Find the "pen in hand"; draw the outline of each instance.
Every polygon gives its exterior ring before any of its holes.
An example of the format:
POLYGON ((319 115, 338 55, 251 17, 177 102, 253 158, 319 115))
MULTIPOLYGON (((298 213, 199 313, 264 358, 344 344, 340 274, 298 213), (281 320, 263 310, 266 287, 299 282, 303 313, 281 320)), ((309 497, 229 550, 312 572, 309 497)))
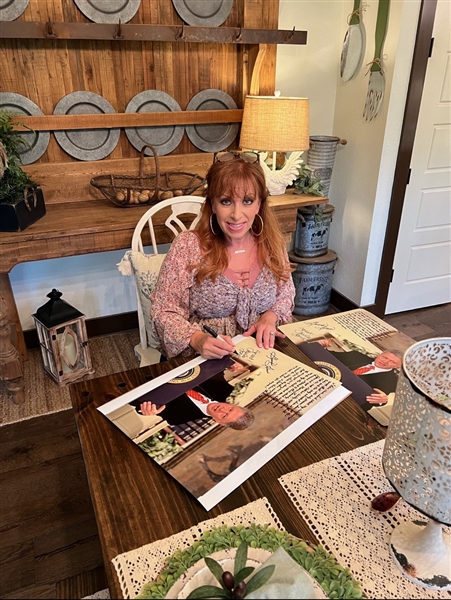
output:
MULTIPOLYGON (((214 337, 223 341, 226 341, 214 330, 210 327, 206 325, 203 325, 203 330, 207 333, 214 337)), ((231 353, 233 354, 237 354, 235 351, 231 353)))

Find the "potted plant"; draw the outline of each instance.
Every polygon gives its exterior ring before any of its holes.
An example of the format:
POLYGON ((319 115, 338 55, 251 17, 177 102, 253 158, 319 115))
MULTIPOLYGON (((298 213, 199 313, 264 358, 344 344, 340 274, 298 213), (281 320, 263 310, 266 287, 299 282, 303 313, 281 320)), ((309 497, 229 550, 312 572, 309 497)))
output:
MULTIPOLYGON (((314 176, 313 171, 307 164, 301 164, 298 169, 298 175, 293 184, 296 194, 308 194, 320 197, 324 196, 323 191, 323 187, 320 178, 314 176)), ((315 224, 320 224, 323 220, 323 211, 325 204, 318 204, 310 207, 309 212, 313 217, 315 224)))
POLYGON ((26 143, 19 130, 13 128, 17 125, 24 125, 15 121, 15 115, 8 110, 0 109, 0 232, 22 231, 46 214, 43 194, 38 184, 32 180, 20 165, 20 148, 26 143))

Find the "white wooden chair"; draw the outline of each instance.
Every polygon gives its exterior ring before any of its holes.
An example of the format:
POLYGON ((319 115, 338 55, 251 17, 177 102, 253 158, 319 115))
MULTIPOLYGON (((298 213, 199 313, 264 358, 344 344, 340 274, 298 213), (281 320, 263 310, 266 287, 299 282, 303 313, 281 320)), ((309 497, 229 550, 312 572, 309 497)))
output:
POLYGON ((163 224, 176 236, 182 231, 192 230, 199 220, 204 198, 199 196, 180 196, 158 202, 153 206, 141 217, 136 226, 132 237, 131 250, 126 252, 118 267, 122 275, 135 275, 137 306, 140 342, 135 348, 135 354, 140 360, 140 366, 157 363, 161 357, 157 349, 158 342, 152 334, 150 322, 150 296, 155 286, 160 268, 166 254, 159 254, 153 223, 154 215, 161 210, 170 208, 171 212, 163 224), (146 253, 142 237, 146 228, 148 228, 151 241, 151 253, 146 253), (181 219, 181 215, 193 215, 193 219, 187 228, 181 219))

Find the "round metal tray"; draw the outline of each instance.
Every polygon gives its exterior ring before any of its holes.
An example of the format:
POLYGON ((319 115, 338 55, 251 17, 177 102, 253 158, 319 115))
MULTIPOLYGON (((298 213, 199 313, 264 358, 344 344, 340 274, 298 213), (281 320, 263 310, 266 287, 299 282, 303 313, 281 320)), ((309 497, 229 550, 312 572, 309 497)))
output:
MULTIPOLYGON (((191 142, 199 149, 208 152, 215 152, 223 150, 229 146, 237 136, 239 129, 239 123, 222 123, 218 124, 206 124, 186 125, 186 131, 187 135, 191 142)), ((238 108, 235 101, 226 93, 218 89, 207 89, 196 94, 190 101, 186 109, 187 111, 204 110, 225 110, 238 108)))
MULTIPOLYGON (((103 159, 114 150, 119 140, 120 128, 113 129, 92 129, 55 131, 54 135, 59 145, 70 155, 77 159, 87 161, 103 159)), ((115 113, 114 109, 110 103, 100 95, 85 91, 77 91, 67 95, 59 101, 54 110, 54 115, 90 114, 94 115, 115 113)))
MULTIPOLYGON (((175 126, 170 125, 164 126, 125 128, 126 135, 132 145, 140 152, 144 145, 152 145, 160 156, 168 154, 174 150, 180 143, 183 137, 185 129, 184 126, 175 126)), ((164 92, 156 90, 146 90, 132 97, 126 108, 125 112, 129 113, 162 112, 181 111, 180 105, 168 94, 164 92)), ((146 150, 146 156, 151 151, 146 150)))

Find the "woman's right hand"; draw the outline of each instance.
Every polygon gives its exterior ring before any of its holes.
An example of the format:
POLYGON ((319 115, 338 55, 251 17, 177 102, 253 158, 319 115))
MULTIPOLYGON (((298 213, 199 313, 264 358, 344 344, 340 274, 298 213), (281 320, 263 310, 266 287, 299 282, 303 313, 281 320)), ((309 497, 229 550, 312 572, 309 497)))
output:
POLYGON ((209 359, 220 359, 227 355, 228 355, 235 351, 235 347, 230 336, 223 336, 213 337, 212 335, 199 331, 195 331, 190 338, 190 345, 202 358, 209 359))

